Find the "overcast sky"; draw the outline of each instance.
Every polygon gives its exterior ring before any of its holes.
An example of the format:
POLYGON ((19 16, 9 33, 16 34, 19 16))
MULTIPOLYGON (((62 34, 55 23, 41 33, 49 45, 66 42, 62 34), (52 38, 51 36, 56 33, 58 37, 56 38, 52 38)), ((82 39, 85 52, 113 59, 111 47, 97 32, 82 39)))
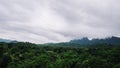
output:
POLYGON ((76 38, 76 39, 84 37, 93 38, 103 38, 111 36, 119 36, 120 38, 120 0, 0 0, 0 38, 8 39, 12 39, 20 41, 27 41, 35 43, 39 43, 58 42, 65 42, 76 38))

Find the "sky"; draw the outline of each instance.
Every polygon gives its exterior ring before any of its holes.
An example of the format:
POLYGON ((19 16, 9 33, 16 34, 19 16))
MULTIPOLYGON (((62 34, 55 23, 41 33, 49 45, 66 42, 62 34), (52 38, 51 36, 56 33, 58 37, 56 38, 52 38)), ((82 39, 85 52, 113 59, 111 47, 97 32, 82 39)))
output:
POLYGON ((96 38, 103 38, 112 36, 116 36, 120 37, 120 0, 0 0, 0 38, 17 40, 19 41, 23 41, 35 43, 41 43, 60 42, 66 42, 73 39, 79 39, 84 37, 88 37, 89 39, 96 38))

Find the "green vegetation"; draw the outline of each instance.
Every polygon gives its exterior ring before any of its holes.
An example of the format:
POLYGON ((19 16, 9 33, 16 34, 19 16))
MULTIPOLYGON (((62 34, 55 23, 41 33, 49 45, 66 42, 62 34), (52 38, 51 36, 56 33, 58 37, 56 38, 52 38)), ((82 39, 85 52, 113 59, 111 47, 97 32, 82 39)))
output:
MULTIPOLYGON (((103 44, 98 44, 90 47, 67 47, 49 46, 39 45, 28 43, 19 42, 17 43, 0 43, 0 68, 120 68, 120 46, 109 45, 103 44)), ((71 45, 75 46, 73 44, 68 44, 71 46, 71 45)))

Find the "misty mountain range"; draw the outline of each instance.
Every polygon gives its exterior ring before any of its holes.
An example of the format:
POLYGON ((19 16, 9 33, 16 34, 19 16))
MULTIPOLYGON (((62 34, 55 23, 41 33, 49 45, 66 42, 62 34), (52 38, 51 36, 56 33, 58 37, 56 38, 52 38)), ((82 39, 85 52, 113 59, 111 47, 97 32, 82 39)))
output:
MULTIPOLYGON (((99 44, 106 44, 119 45, 120 43, 120 38, 118 37, 116 37, 112 36, 112 37, 101 39, 94 39, 90 40, 86 37, 85 37, 81 39, 75 39, 68 41, 70 42, 66 42, 62 43, 64 42, 58 43, 48 43, 45 45, 60 45, 58 46, 62 45, 60 46, 64 45, 68 45, 68 46, 72 44, 84 45, 88 45, 99 44)), ((0 42, 10 43, 14 43, 18 41, 5 39, 0 39, 0 42)))
POLYGON ((0 42, 9 43, 13 43, 18 41, 6 39, 0 39, 0 42))
POLYGON ((85 45, 90 44, 88 45, 97 44, 109 44, 116 45, 120 44, 120 38, 118 37, 116 37, 112 36, 112 37, 101 39, 94 39, 90 40, 86 37, 81 39, 75 39, 70 41, 69 43, 72 43, 85 45))

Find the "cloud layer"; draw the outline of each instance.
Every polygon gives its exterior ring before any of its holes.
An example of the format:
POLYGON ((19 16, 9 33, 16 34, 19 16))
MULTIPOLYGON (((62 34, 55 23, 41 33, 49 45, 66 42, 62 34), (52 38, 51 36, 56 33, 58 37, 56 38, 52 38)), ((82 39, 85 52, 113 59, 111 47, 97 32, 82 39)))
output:
POLYGON ((16 40, 23 41, 27 41, 35 43, 39 43, 58 42, 62 42, 69 41, 70 39, 86 37, 93 38, 102 38, 112 36, 120 36, 120 3, 119 5, 120 1, 118 0, 22 0, 0 0, 0 38, 14 39, 16 40))

